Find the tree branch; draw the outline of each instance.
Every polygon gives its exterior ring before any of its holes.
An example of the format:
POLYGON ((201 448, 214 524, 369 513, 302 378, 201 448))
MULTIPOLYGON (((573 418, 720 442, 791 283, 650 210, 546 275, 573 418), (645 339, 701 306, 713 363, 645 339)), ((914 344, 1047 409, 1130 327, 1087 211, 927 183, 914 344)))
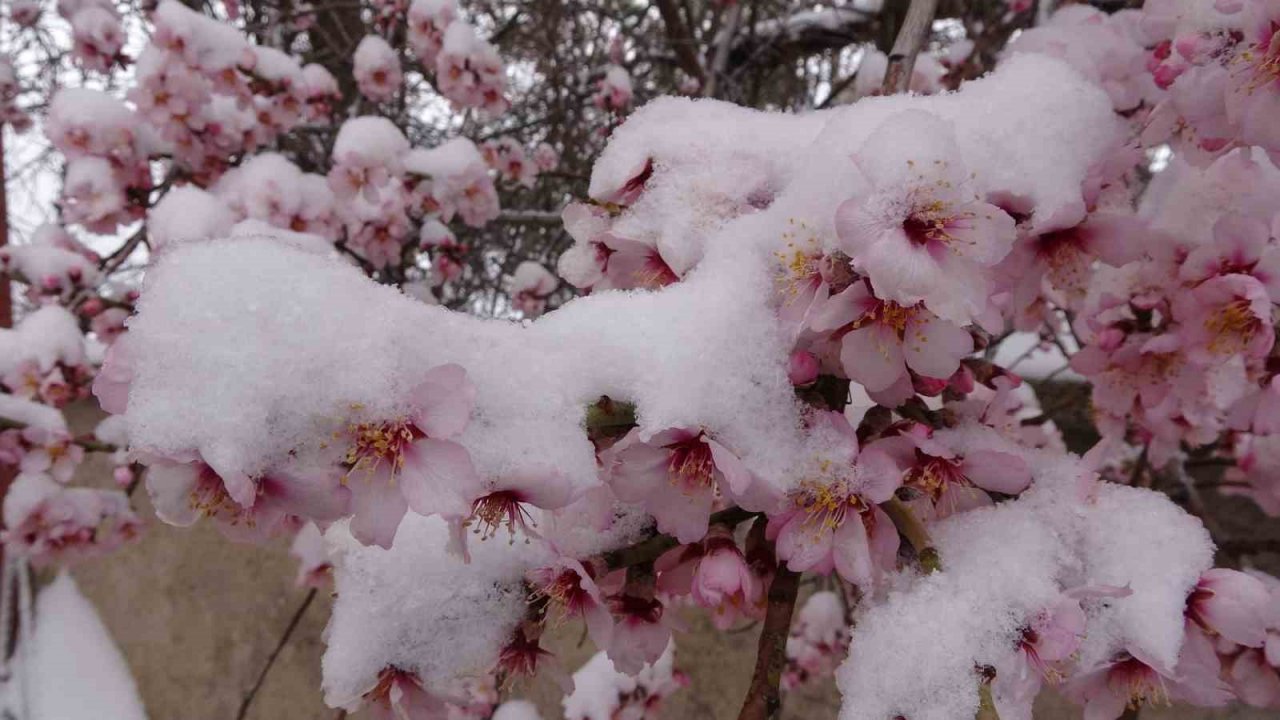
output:
POLYGON ((706 75, 701 63, 692 34, 685 24, 679 9, 672 0, 654 0, 652 4, 656 6, 663 20, 668 40, 682 69, 701 83, 706 83, 706 75))
POLYGON ((909 506, 895 496, 880 506, 890 518, 900 533, 905 537, 915 550, 919 560, 926 573, 936 572, 942 568, 940 556, 923 522, 919 520, 909 506))
POLYGON ((779 565, 769 588, 766 614, 758 645, 754 675, 737 720, 774 720, 780 717, 782 704, 779 686, 782 673, 786 663, 785 649, 798 592, 800 575, 787 569, 784 565, 779 565))
MULTIPOLYGON (((633 566, 654 561, 664 553, 680 544, 675 538, 667 535, 657 535, 632 545, 603 553, 602 558, 607 567, 611 570, 633 566)), ((755 516, 755 514, 735 507, 712 514, 709 524, 735 526, 755 516)))
POLYGON ((883 92, 887 95, 903 92, 908 89, 916 58, 929 34, 937 8, 938 0, 912 0, 909 9, 889 55, 889 60, 883 85, 883 92))
POLYGON ((236 720, 243 720, 246 716, 251 705, 278 656, 289 640, 296 629, 306 611, 317 595, 317 588, 312 588, 297 609, 259 674, 255 683, 245 697, 236 716, 236 720))

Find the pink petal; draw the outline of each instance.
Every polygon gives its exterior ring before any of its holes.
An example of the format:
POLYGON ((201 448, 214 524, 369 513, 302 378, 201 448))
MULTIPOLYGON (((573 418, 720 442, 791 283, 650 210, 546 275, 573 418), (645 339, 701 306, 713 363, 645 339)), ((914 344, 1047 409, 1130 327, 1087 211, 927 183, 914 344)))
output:
POLYGON ((625 502, 635 503, 644 501, 650 494, 670 485, 668 468, 671 452, 661 447, 656 447, 643 442, 636 442, 615 455, 617 462, 609 476, 609 482, 616 496, 625 502))
POLYGON ((723 476, 729 491, 734 494, 745 493, 754 481, 752 474, 738 456, 714 440, 704 437, 703 441, 707 444, 711 452, 714 463, 723 476))
POLYGON ((920 313, 907 325, 902 346, 903 355, 907 365, 918 374, 933 378, 949 378, 958 369, 961 359, 973 351, 972 337, 967 331, 929 313, 920 313))
POLYGON ((876 324, 871 324, 848 333, 843 339, 840 356, 843 367, 850 377, 873 392, 887 389, 905 374, 902 347, 893 331, 876 324))
POLYGON ((888 446, 877 447, 878 443, 874 443, 859 455, 856 466, 859 485, 857 493, 871 503, 877 505, 890 499, 902 483, 902 466, 887 452, 888 446))
POLYGON ((149 468, 145 480, 146 487, 157 516, 166 523, 181 527, 190 526, 199 519, 200 513, 192 507, 191 494, 196 487, 199 479, 199 468, 191 464, 167 464, 156 463, 149 468))
POLYGON ((896 567, 899 548, 901 540, 897 529, 887 514, 878 506, 873 506, 872 511, 869 535, 869 541, 873 563, 880 571, 885 572, 892 570, 896 567))
POLYGON ((794 572, 804 572, 830 560, 833 544, 833 533, 831 528, 825 525, 807 525, 804 521, 807 516, 803 514, 797 514, 781 528, 776 541, 776 547, 779 558, 786 561, 788 569, 794 572))
POLYGON ((700 541, 706 534, 714 498, 711 488, 701 488, 692 492, 682 492, 679 487, 668 486, 661 491, 650 494, 644 504, 646 509, 655 519, 659 531, 674 536, 679 542, 686 544, 700 541))
POLYGON ((822 301, 815 303, 808 316, 808 327, 816 332, 830 332, 853 322, 866 313, 868 301, 874 299, 863 283, 856 282, 845 290, 822 301))
POLYGON ((467 377, 465 369, 456 364, 444 364, 427 371, 421 383, 410 392, 410 400, 415 410, 413 417, 415 424, 430 437, 441 439, 451 438, 461 432, 466 426, 473 410, 476 396, 476 388, 467 377))
POLYGON ((1020 493, 1030 485, 1031 479, 1030 469, 1022 458, 1009 453, 986 450, 978 450, 966 454, 963 463, 963 472, 975 485, 986 490, 1012 495, 1020 493))
POLYGON ((373 476, 350 479, 349 484, 353 514, 350 524, 351 534, 363 544, 374 544, 390 550, 407 505, 400 489, 388 483, 372 481, 373 476))
POLYGON ((852 513, 835 531, 832 544, 835 568, 842 578, 864 589, 869 589, 874 578, 874 570, 866 528, 859 513, 852 513))
POLYGON ((452 441, 426 438, 414 441, 411 453, 406 453, 404 466, 396 479, 407 504, 417 513, 425 516, 436 514, 450 516, 466 515, 470 513, 470 502, 479 495, 482 482, 473 465, 469 454, 464 447, 452 441))
POLYGON ((572 484, 569 479, 560 473, 552 471, 544 473, 532 473, 503 478, 495 483, 494 490, 512 490, 517 492, 524 501, 545 510, 556 510, 568 505, 572 497, 572 484))

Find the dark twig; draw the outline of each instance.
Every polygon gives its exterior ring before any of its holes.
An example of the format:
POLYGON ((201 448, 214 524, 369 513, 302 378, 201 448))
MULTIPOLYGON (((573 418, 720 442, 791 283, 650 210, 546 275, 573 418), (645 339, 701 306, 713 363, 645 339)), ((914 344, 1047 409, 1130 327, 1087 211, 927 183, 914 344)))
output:
POLYGON ((308 593, 293 615, 289 623, 259 674, 255 683, 245 697, 236 716, 236 720, 243 720, 246 716, 251 705, 278 656, 289 640, 296 629, 306 611, 317 595, 317 590, 313 587, 308 593))
POLYGON ((765 619, 758 645, 756 662, 752 680, 737 720, 774 720, 781 715, 780 679, 786 664, 785 649, 798 592, 800 575, 780 564, 770 585, 765 619))
MULTIPOLYGON (((601 558, 610 570, 629 567, 653 561, 669 550, 680 545, 676 539, 666 535, 656 535, 645 540, 626 547, 604 553, 601 558)), ((734 507, 712 514, 709 524, 735 526, 753 517, 753 513, 734 507)))
POLYGON ((938 0, 912 0, 909 9, 889 55, 889 60, 883 85, 883 93, 888 95, 906 91, 909 86, 916 58, 929 34, 937 8, 938 0))

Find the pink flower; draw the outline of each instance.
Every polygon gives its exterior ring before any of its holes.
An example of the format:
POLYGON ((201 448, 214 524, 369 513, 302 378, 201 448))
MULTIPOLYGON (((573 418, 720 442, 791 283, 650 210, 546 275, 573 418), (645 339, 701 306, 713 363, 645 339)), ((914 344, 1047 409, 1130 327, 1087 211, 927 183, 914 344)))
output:
POLYGON ((1236 494, 1248 496, 1268 515, 1275 517, 1280 516, 1280 476, 1273 469, 1280 465, 1280 435, 1264 436, 1246 436, 1239 439, 1235 451, 1237 459, 1236 467, 1228 469, 1224 478, 1245 487, 1224 486, 1221 491, 1225 494, 1236 494))
POLYGON ((1280 662, 1273 663, 1264 651, 1256 649, 1245 649, 1232 660, 1226 670, 1226 678, 1241 701, 1255 707, 1264 708, 1280 706, 1280 662))
POLYGON ((1202 283, 1189 293, 1181 293, 1175 297, 1173 307, 1174 316, 1181 324, 1191 360, 1206 363, 1218 362, 1223 356, 1241 353, 1248 359, 1260 359, 1269 353, 1275 341, 1272 325, 1272 302, 1264 286, 1255 277, 1239 274, 1216 276, 1202 283))
POLYGON ((65 484, 70 481, 76 469, 83 460, 85 455, 84 448, 74 442, 66 432, 39 427, 31 426, 22 430, 22 439, 27 448, 18 466, 22 472, 43 474, 60 483, 65 484))
POLYGON ((810 327, 816 332, 838 332, 847 329, 841 340, 840 358, 845 372, 872 393, 886 391, 908 378, 908 368, 926 378, 947 379, 959 368, 961 358, 973 352, 973 340, 968 332, 919 305, 903 306, 876 298, 861 281, 828 299, 810 313, 810 327))
POLYGON ((407 42, 424 67, 434 67, 443 43, 444 30, 456 19, 457 9, 453 0, 414 0, 408 9, 407 42))
POLYGON ((1129 653, 1123 653, 1114 660, 1093 671, 1077 676, 1064 688, 1067 697, 1084 706, 1085 718, 1092 720, 1112 720, 1121 716, 1126 707, 1139 707, 1145 704, 1160 705, 1169 703, 1169 691, 1166 678, 1151 666, 1129 653))
POLYGON ((1241 141, 1246 144, 1262 146, 1272 153, 1280 152, 1280 128, 1274 120, 1280 113, 1280 41, 1280 8, 1274 3, 1263 0, 1255 0, 1244 7, 1243 28, 1245 34, 1244 51, 1239 53, 1241 65, 1232 70, 1231 89, 1226 98, 1228 113, 1238 127, 1241 141))
POLYGON ((38 567, 54 563, 66 563, 111 551, 136 537, 140 524, 129 504, 128 498, 122 492, 84 488, 66 488, 41 475, 23 474, 11 486, 4 499, 4 530, 0 537, 9 551, 28 558, 38 567))
POLYGON ((369 704, 370 713, 375 720, 439 720, 447 716, 448 706, 445 701, 425 690, 416 674, 390 666, 380 672, 375 685, 363 695, 362 699, 369 704))
POLYGON ((562 556, 550 565, 530 571, 529 576, 535 595, 547 598, 562 618, 581 617, 593 642, 600 648, 608 644, 613 625, 612 616, 590 569, 574 559, 562 556))
POLYGON ((1266 223, 1246 215, 1224 215, 1213 225, 1213 239, 1194 249, 1182 263, 1178 276, 1185 283, 1199 283, 1219 275, 1241 274, 1255 277, 1266 289, 1269 297, 1274 301, 1280 300, 1280 247, 1270 241, 1271 233, 1266 223))
POLYGON ((256 478, 234 475, 223 477, 204 462, 180 463, 162 461, 151 464, 146 475, 146 485, 157 515, 166 523, 187 527, 203 517, 213 520, 220 531, 230 539, 241 542, 260 542, 297 527, 297 518, 311 519, 319 522, 331 522, 349 513, 350 493, 333 477, 305 479, 282 472, 275 472, 256 478))
POLYGON ((1038 613, 1023 629, 1017 651, 1011 663, 998 666, 993 686, 998 709, 1002 716, 1031 718, 1031 705, 1045 680, 1056 684, 1063 677, 1060 666, 1076 652, 1085 633, 1086 618, 1078 600, 1064 593, 1053 605, 1038 613))
POLYGON ((823 412, 821 416, 846 440, 847 455, 835 459, 821 458, 815 463, 809 474, 790 495, 790 507, 769 517, 767 536, 775 541, 778 558, 793 572, 829 573, 834 569, 848 582, 868 589, 884 571, 894 568, 900 540, 895 526, 878 504, 890 499, 901 483, 901 470, 891 457, 873 445, 859 454, 856 436, 842 415, 823 412))
POLYGON ((737 545, 728 529, 718 526, 712 528, 707 538, 701 543, 675 548, 662 556, 655 564, 655 569, 659 571, 658 590, 673 595, 689 595, 698 606, 712 611, 712 623, 722 631, 733 626, 743 617, 763 618, 765 589, 768 579, 759 577, 737 545))
POLYGON ((709 515, 719 492, 739 501, 745 499, 754 481, 752 475, 734 454, 702 430, 675 428, 657 433, 642 441, 639 429, 633 430, 615 446, 617 464, 610 471, 609 482, 615 493, 623 501, 643 504, 647 512, 655 517, 659 531, 675 536, 682 544, 697 542, 707 533, 709 515))
POLYGON ((624 593, 610 598, 609 602, 615 621, 606 650, 608 656, 619 672, 634 675, 640 672, 646 664, 656 662, 662 655, 671 639, 671 629, 664 617, 664 607, 659 600, 624 593))
POLYGON ((368 35, 362 39, 355 51, 353 59, 353 73, 362 95, 375 102, 385 102, 391 99, 399 89, 402 78, 402 74, 397 54, 383 38, 375 35, 368 35))
POLYGON ((1265 612, 1271 598, 1267 588, 1260 580, 1248 574, 1230 569, 1215 568, 1205 572, 1187 600, 1186 616, 1207 633, 1247 647, 1262 647, 1265 643, 1267 626, 1265 612))
POLYGON ((573 682, 564 671, 551 653, 541 648, 538 637, 530 637, 531 633, 522 625, 515 630, 513 638, 500 651, 496 669, 499 677, 521 676, 531 678, 540 671, 546 671, 561 687, 564 692, 572 692, 573 682))
POLYGON ((836 228, 843 249, 868 276, 876 296, 906 308, 921 303, 941 318, 963 326, 984 313, 988 302, 989 270, 1009 252, 1015 237, 1014 220, 999 207, 974 199, 966 186, 966 171, 954 157, 954 133, 949 123, 922 111, 905 111, 886 120, 880 131, 873 132, 854 158, 873 186, 872 192, 846 201, 837 209, 836 228), (911 154, 915 157, 902 165, 901 144, 880 136, 884 132, 896 137, 928 138, 931 142, 911 154))
POLYGON ((464 528, 469 528, 483 540, 495 537, 501 528, 505 528, 510 542, 514 542, 517 531, 524 536, 527 543, 530 538, 540 538, 530 508, 535 507, 545 511, 555 510, 565 507, 572 498, 572 488, 568 479, 557 473, 551 472, 507 476, 484 481, 475 475, 461 479, 464 484, 449 489, 470 498, 470 513, 464 518, 451 518, 451 522, 463 528, 454 527, 454 550, 468 560, 464 528))
POLYGON ((559 286, 559 280, 540 264, 530 261, 525 261, 518 266, 512 276, 510 286, 513 305, 526 317, 538 317, 545 309, 547 300, 559 286))
POLYGON ((1052 229, 1020 239, 997 269, 1013 285, 1013 307, 1020 311, 1036 302, 1042 295, 1045 281, 1062 296, 1068 305, 1074 307, 1083 301, 1093 274, 1092 267, 1095 259, 1117 268, 1142 256, 1144 224, 1133 216, 1116 213, 1100 212, 1091 215, 1083 222, 1069 227, 1052 229))
POLYGON ((592 99, 593 103, 600 109, 619 114, 624 114, 632 102, 633 92, 631 77, 625 69, 617 65, 608 65, 605 69, 604 77, 599 81, 596 92, 592 99))
POLYGON ((390 547, 402 518, 409 507, 421 515, 439 514, 462 519, 473 511, 465 490, 478 484, 467 449, 450 439, 462 432, 470 418, 476 391, 461 365, 449 364, 429 369, 420 384, 410 392, 410 413, 396 420, 353 423, 346 428, 350 443, 344 459, 347 470, 344 481, 351 491, 354 514, 351 524, 351 534, 363 543, 390 547))
POLYGON ((791 354, 788 364, 788 378, 794 386, 804 386, 813 383, 819 375, 820 367, 818 360, 811 352, 796 350, 791 354))
POLYGON ((654 242, 636 240, 611 233, 612 219, 604 209, 582 203, 571 203, 563 212, 565 228, 575 240, 575 245, 562 255, 558 267, 561 276, 572 285, 584 290, 623 289, 657 289, 676 282, 681 278, 663 256, 661 249, 654 242))
POLYGON ((906 468, 901 484, 921 492, 930 503, 926 507, 935 518, 940 519, 956 513, 992 504, 988 492, 1015 495, 1025 490, 1031 482, 1031 473, 1026 461, 1014 454, 991 449, 965 449, 935 439, 930 428, 915 423, 901 435, 880 440, 876 446, 893 455, 899 466, 906 468))

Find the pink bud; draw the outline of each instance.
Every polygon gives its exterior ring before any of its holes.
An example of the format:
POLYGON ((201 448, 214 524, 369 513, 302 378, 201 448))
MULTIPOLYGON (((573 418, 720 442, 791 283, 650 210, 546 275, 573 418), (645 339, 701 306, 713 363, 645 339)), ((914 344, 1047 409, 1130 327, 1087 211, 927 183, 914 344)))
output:
POLYGON ((942 393, 946 388, 949 380, 920 376, 913 377, 913 389, 918 393, 927 397, 934 397, 942 393))
POLYGON ((819 363, 813 354, 806 351, 797 350, 790 356, 788 372, 789 379, 793 385, 802 386, 814 383, 819 373, 819 363))
POLYGON ((1264 613, 1271 598, 1265 585, 1258 579, 1245 573, 1229 569, 1215 568, 1204 573, 1196 587, 1188 598, 1186 611, 1189 618, 1209 633, 1218 635, 1238 644, 1253 647, 1261 647, 1266 639, 1266 618, 1264 613))
POLYGON ((80 311, 83 316, 91 318, 96 316, 103 311, 104 305, 101 299, 96 297, 92 297, 85 301, 81 306, 80 311))
POLYGON ((117 466, 113 472, 113 477, 117 485, 121 487, 127 487, 134 480, 134 474, 129 466, 117 466))

